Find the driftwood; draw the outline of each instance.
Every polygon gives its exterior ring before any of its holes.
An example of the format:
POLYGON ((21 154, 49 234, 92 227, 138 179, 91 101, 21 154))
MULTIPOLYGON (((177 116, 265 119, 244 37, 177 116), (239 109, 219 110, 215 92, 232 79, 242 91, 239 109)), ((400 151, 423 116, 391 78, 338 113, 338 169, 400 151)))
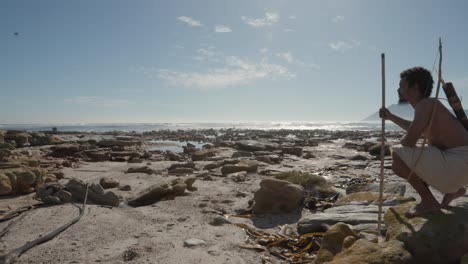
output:
POLYGON ((10 220, 28 211, 41 207, 45 207, 50 206, 42 203, 38 203, 40 204, 29 205, 21 208, 14 211, 9 212, 6 214, 1 218, 0 219, 0 223, 3 222, 10 220))
POLYGON ((84 214, 86 207, 87 198, 88 192, 88 185, 86 191, 84 202, 82 208, 80 208, 80 212, 79 216, 78 216, 68 223, 32 241, 27 242, 26 244, 18 248, 12 250, 8 253, 6 255, 0 256, 0 264, 8 264, 12 263, 22 254, 33 247, 43 243, 50 240, 59 234, 64 231, 69 227, 79 221, 84 214))
POLYGON ((90 170, 80 169, 76 169, 72 171, 83 172, 106 172, 108 171, 102 170, 90 170))

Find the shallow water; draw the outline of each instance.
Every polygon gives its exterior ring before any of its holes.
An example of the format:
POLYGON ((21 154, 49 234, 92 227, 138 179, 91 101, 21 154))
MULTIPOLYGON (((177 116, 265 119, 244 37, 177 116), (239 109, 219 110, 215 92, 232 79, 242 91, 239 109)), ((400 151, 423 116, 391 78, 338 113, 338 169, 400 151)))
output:
POLYGON ((201 148, 204 144, 207 144, 204 142, 188 141, 181 141, 161 140, 153 140, 147 142, 152 145, 151 146, 151 147, 146 150, 151 151, 163 151, 161 152, 169 151, 178 153, 179 152, 183 152, 183 147, 188 145, 186 144, 189 143, 193 145, 197 148, 201 148))

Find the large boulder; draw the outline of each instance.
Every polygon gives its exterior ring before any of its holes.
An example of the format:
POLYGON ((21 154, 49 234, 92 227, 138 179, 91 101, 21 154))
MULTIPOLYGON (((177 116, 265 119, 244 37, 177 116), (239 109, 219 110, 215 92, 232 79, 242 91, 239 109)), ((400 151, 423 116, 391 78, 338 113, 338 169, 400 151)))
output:
POLYGON ((90 161, 99 162, 107 161, 111 160, 111 155, 110 153, 105 151, 88 150, 84 152, 86 156, 87 156, 92 160, 90 161))
POLYGON ((197 151, 192 154, 192 160, 195 161, 199 161, 204 160, 210 157, 212 157, 216 155, 216 153, 214 150, 208 149, 205 149, 197 151))
POLYGON ((153 174, 155 172, 151 167, 147 166, 139 166, 137 167, 131 167, 125 172, 128 173, 138 173, 153 174))
POLYGON ((193 177, 183 179, 179 178, 169 181, 165 181, 154 185, 149 187, 138 194, 137 197, 129 201, 128 204, 131 206, 143 206, 153 204, 161 200, 166 198, 170 198, 183 195, 186 189, 191 191, 196 189, 192 186, 196 178, 193 177))
MULTIPOLYGON (((302 234, 306 233, 323 231, 328 229, 328 227, 340 222, 352 225, 355 230, 377 229, 378 211, 378 193, 353 193, 337 201, 333 207, 327 209, 322 213, 317 213, 312 216, 305 217, 300 220, 297 225, 298 232, 302 234)), ((382 209, 385 213, 391 206, 415 200, 411 197, 405 197, 388 194, 383 195, 383 205, 382 209)))
POLYGON ((239 150, 248 151, 262 151, 266 150, 266 145, 258 141, 252 140, 242 140, 236 142, 236 145, 239 150))
POLYGON ((347 224, 342 223, 338 223, 334 225, 327 231, 322 239, 320 249, 317 255, 316 264, 321 264, 326 262, 332 260, 334 256, 342 251, 343 247, 343 243, 347 237, 351 237, 357 240, 359 238, 350 228, 347 224))
POLYGON ((416 203, 408 203, 393 207, 385 214, 384 218, 387 229, 386 239, 395 239, 403 242, 407 250, 411 252, 415 263, 460 263, 460 259, 468 252, 468 209, 461 207, 454 207, 447 211, 439 212, 409 219, 405 217, 405 212, 409 210, 416 203))
MULTIPOLYGON (((379 192, 356 192, 348 195, 336 201, 334 205, 337 206, 344 205, 352 203, 378 204, 379 198, 379 192)), ((406 203, 416 200, 412 197, 400 196, 400 195, 384 193, 382 197, 383 201, 387 201, 388 206, 390 202, 394 203, 390 205, 393 205, 406 203)))
POLYGON ((107 189, 119 187, 119 181, 116 180, 112 178, 106 177, 104 177, 100 179, 100 185, 105 189, 107 189))
POLYGON ((283 147, 282 150, 282 154, 287 154, 294 155, 300 157, 302 154, 302 150, 303 152, 302 148, 298 147, 283 147))
MULTIPOLYGON (((381 144, 375 144, 375 145, 369 148, 368 151, 370 155, 376 156, 380 156, 381 152, 381 144)), ((384 156, 391 155, 390 147, 387 145, 385 145, 384 148, 384 156)))
POLYGON ((49 155, 56 158, 61 158, 69 156, 72 156, 77 153, 81 151, 82 149, 79 144, 62 144, 64 145, 60 145, 54 146, 50 148, 52 151, 49 155))
POLYGON ((265 179, 260 182, 260 188, 254 195, 254 201, 253 212, 256 214, 274 214, 289 213, 301 207, 303 199, 305 195, 304 188, 301 186, 286 181, 275 179, 265 179))
POLYGON ((8 137, 16 142, 16 146, 18 147, 22 147, 26 146, 30 144, 29 142, 31 137, 28 133, 24 132, 20 132, 22 133, 15 133, 13 134, 7 133, 6 137, 8 137))
POLYGON ((11 183, 9 177, 2 173, 0 173, 0 195, 5 195, 11 193, 12 189, 11 183))
POLYGON ((61 138, 55 135, 46 135, 45 133, 33 132, 31 135, 30 144, 33 146, 52 145, 58 144, 63 142, 61 138))
POLYGON ((16 175, 17 180, 17 184, 24 185, 29 185, 29 186, 35 183, 37 175, 34 172, 27 170, 23 171, 18 171, 13 173, 16 175))
MULTIPOLYGON (((119 199, 117 195, 111 191, 104 192, 103 188, 99 184, 95 184, 88 187, 88 196, 87 198, 89 203, 93 203, 101 205, 107 205, 117 207, 120 203, 119 199)), ((86 183, 76 178, 72 178, 65 186, 66 191, 72 194, 73 200, 79 202, 84 201, 85 196, 87 187, 86 183)))
POLYGON ((250 160, 242 160, 235 164, 227 164, 222 167, 221 171, 224 176, 228 174, 243 171, 250 173, 258 172, 257 171, 258 167, 258 163, 256 161, 250 160))
POLYGON ((427 262, 416 262, 412 260, 411 253, 406 250, 402 242, 394 240, 391 240, 387 242, 377 244, 364 239, 359 239, 349 248, 336 255, 330 262, 325 262, 328 264, 348 264, 352 263, 373 264, 399 264, 422 263, 429 263, 427 262))

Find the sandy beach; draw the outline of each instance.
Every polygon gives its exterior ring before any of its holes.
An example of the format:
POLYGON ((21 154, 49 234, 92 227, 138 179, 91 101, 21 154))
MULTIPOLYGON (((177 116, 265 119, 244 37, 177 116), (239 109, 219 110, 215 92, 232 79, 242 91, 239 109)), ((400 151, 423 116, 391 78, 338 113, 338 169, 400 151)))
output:
MULTIPOLYGON (((276 234, 286 229, 293 233, 324 232, 337 222, 346 222, 360 238, 376 242, 377 215, 375 194, 378 190, 380 159, 375 152, 379 132, 337 131, 313 130, 270 131, 230 130, 157 131, 141 133, 116 132, 108 133, 29 133, 17 131, 3 131, 1 172, 20 170, 25 171, 39 169, 44 171, 28 188, 14 190, 0 197, 0 218, 25 206, 47 204, 0 223, 0 230, 7 230, 0 238, 0 249, 4 254, 51 231, 79 215, 82 200, 71 190, 73 200, 50 198, 56 190, 43 194, 44 186, 67 186, 71 178, 108 188, 95 193, 112 192, 118 198, 117 203, 97 199, 89 200, 83 217, 76 223, 52 239, 27 251, 17 259, 17 263, 292 263, 288 260, 274 255, 265 250, 242 249, 241 245, 256 244, 251 236, 237 224, 244 224, 257 230, 276 234), (273 205, 286 198, 270 195, 267 200, 274 206, 263 206, 259 192, 261 182, 292 171, 300 172, 321 179, 320 183, 305 185, 302 200, 293 205, 292 211, 273 205), (181 192, 167 192, 145 200, 146 205, 135 205, 135 198, 153 188, 186 182, 188 178, 195 182, 186 185, 181 192), (27 141, 20 145, 14 139, 26 137, 27 141), (7 151, 8 142, 17 144, 7 151), (38 142, 46 136, 49 142, 38 142), (198 142, 197 146, 189 144, 185 142, 198 142), (170 152, 168 147, 182 152, 170 152), (360 198, 352 194, 361 193, 360 198)), ((412 200, 417 196, 411 187, 391 172, 391 156, 385 156, 385 211, 391 206, 412 200)), ((397 144, 402 132, 389 132, 387 145, 397 144)), ((309 263, 316 258, 317 250, 307 252, 309 263)), ((382 235, 387 231, 384 223, 382 235)), ((462 205, 464 198, 456 201, 462 205)))

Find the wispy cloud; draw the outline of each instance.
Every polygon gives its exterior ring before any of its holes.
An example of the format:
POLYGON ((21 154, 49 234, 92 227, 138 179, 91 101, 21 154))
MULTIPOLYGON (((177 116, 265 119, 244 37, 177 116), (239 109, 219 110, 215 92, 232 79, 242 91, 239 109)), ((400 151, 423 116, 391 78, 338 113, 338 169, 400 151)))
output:
POLYGON ((284 32, 292 32, 296 31, 293 29, 288 28, 284 29, 284 32))
POLYGON ((76 96, 74 97, 66 98, 65 97, 64 102, 74 104, 84 105, 87 106, 108 107, 118 107, 136 104, 134 102, 124 99, 115 99, 103 97, 93 96, 76 96))
POLYGON ((198 49, 197 52, 197 56, 194 57, 195 60, 201 61, 220 62, 224 60, 224 54, 216 49, 216 47, 212 46, 207 46, 209 47, 198 49))
POLYGON ((214 31, 218 33, 227 33, 232 31, 231 28, 228 27, 223 25, 217 25, 216 27, 215 25, 214 31))
POLYGON ((267 53, 269 51, 268 48, 263 48, 258 51, 261 53, 267 53))
POLYGON ((260 27, 271 26, 277 23, 278 22, 280 17, 278 13, 268 12, 261 18, 252 18, 244 16, 241 17, 242 20, 249 25, 255 27, 260 27))
POLYGON ((320 69, 320 67, 318 64, 312 63, 308 64, 294 57, 290 51, 282 53, 277 53, 276 56, 284 60, 290 64, 294 64, 299 66, 304 67, 315 69, 320 69))
POLYGON ((295 15, 291 15, 290 17, 289 15, 289 19, 294 20, 296 19, 296 16, 295 15))
POLYGON ((336 51, 340 51, 343 52, 360 46, 361 43, 359 41, 355 40, 350 40, 352 41, 339 41, 332 43, 329 44, 329 46, 332 50, 336 51))
POLYGON ((198 27, 202 26, 201 22, 197 20, 194 20, 193 18, 185 16, 181 16, 176 18, 181 21, 186 23, 187 24, 192 27, 198 27))
POLYGON ((334 17, 333 16, 332 20, 334 23, 338 23, 342 21, 344 21, 345 17, 344 19, 344 16, 338 15, 334 17))
POLYGON ((218 89, 241 84, 245 84, 258 79, 273 79, 281 77, 295 77, 287 68, 281 65, 270 63, 265 59, 258 62, 252 62, 246 59, 233 56, 226 56, 223 67, 212 68, 204 72, 191 72, 175 71, 167 69, 153 69, 152 74, 156 73, 157 77, 165 81, 172 86, 179 86, 204 90, 218 89))

